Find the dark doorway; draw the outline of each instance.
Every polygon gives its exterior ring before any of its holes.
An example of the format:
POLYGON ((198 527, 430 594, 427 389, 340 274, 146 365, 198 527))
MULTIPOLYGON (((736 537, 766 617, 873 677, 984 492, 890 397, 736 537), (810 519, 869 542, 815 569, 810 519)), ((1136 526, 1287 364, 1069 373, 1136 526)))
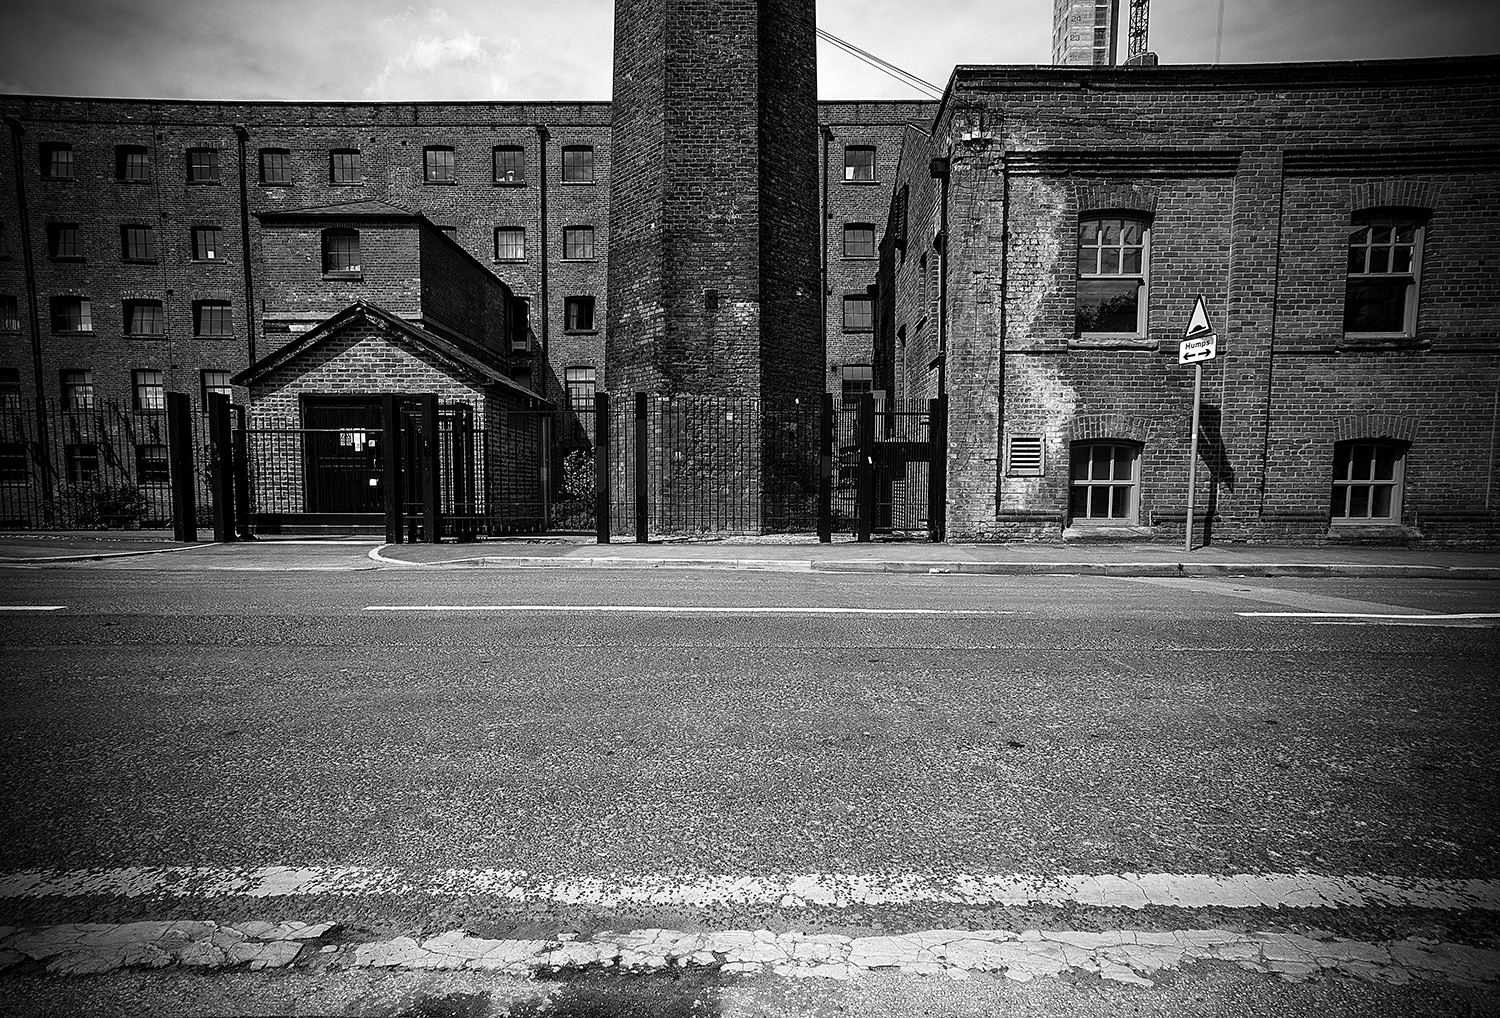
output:
POLYGON ((306 512, 318 514, 368 514, 383 512, 381 407, 379 397, 359 396, 303 396, 306 512))

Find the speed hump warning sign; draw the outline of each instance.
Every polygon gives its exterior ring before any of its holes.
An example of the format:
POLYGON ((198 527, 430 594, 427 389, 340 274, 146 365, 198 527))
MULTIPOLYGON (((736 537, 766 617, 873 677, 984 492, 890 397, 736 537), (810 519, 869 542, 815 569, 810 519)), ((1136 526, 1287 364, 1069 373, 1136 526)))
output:
POLYGON ((1209 324, 1203 297, 1199 296, 1196 301, 1189 324, 1179 347, 1179 364, 1199 363, 1216 358, 1217 353, 1217 336, 1213 332, 1209 324))

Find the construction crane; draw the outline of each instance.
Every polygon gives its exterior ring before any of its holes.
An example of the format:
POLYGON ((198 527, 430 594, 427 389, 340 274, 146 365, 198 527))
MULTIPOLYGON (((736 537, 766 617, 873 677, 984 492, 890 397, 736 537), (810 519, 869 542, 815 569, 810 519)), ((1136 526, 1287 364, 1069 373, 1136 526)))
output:
POLYGON ((1126 64, 1134 64, 1153 61, 1148 60, 1147 42, 1149 14, 1149 0, 1130 0, 1130 12, 1128 32, 1126 64))

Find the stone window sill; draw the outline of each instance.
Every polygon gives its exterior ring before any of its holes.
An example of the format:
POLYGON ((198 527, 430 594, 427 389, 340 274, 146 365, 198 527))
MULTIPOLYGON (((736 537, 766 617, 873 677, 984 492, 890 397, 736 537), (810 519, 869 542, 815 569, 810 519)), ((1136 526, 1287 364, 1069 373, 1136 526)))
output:
POLYGON ((1159 341, 1139 336, 1081 336, 1068 339, 1066 346, 1070 349, 1136 350, 1143 351, 1157 351, 1160 347, 1159 341))

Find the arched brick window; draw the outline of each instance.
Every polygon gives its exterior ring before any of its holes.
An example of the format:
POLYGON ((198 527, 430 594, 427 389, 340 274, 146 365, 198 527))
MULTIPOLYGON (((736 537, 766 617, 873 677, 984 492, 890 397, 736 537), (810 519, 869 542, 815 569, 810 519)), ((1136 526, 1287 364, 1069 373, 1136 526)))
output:
POLYGON ((1140 444, 1111 440, 1074 442, 1071 447, 1069 517, 1072 524, 1135 523, 1138 517, 1139 501, 1139 462, 1141 448, 1140 444))
POLYGON ((345 228, 326 229, 322 236, 323 270, 325 276, 345 278, 358 277, 362 273, 359 234, 357 230, 345 228))
POLYGON ((1396 525, 1400 523, 1403 488, 1404 458, 1407 444, 1387 439, 1362 439, 1335 443, 1331 506, 1331 522, 1336 525, 1396 525))

